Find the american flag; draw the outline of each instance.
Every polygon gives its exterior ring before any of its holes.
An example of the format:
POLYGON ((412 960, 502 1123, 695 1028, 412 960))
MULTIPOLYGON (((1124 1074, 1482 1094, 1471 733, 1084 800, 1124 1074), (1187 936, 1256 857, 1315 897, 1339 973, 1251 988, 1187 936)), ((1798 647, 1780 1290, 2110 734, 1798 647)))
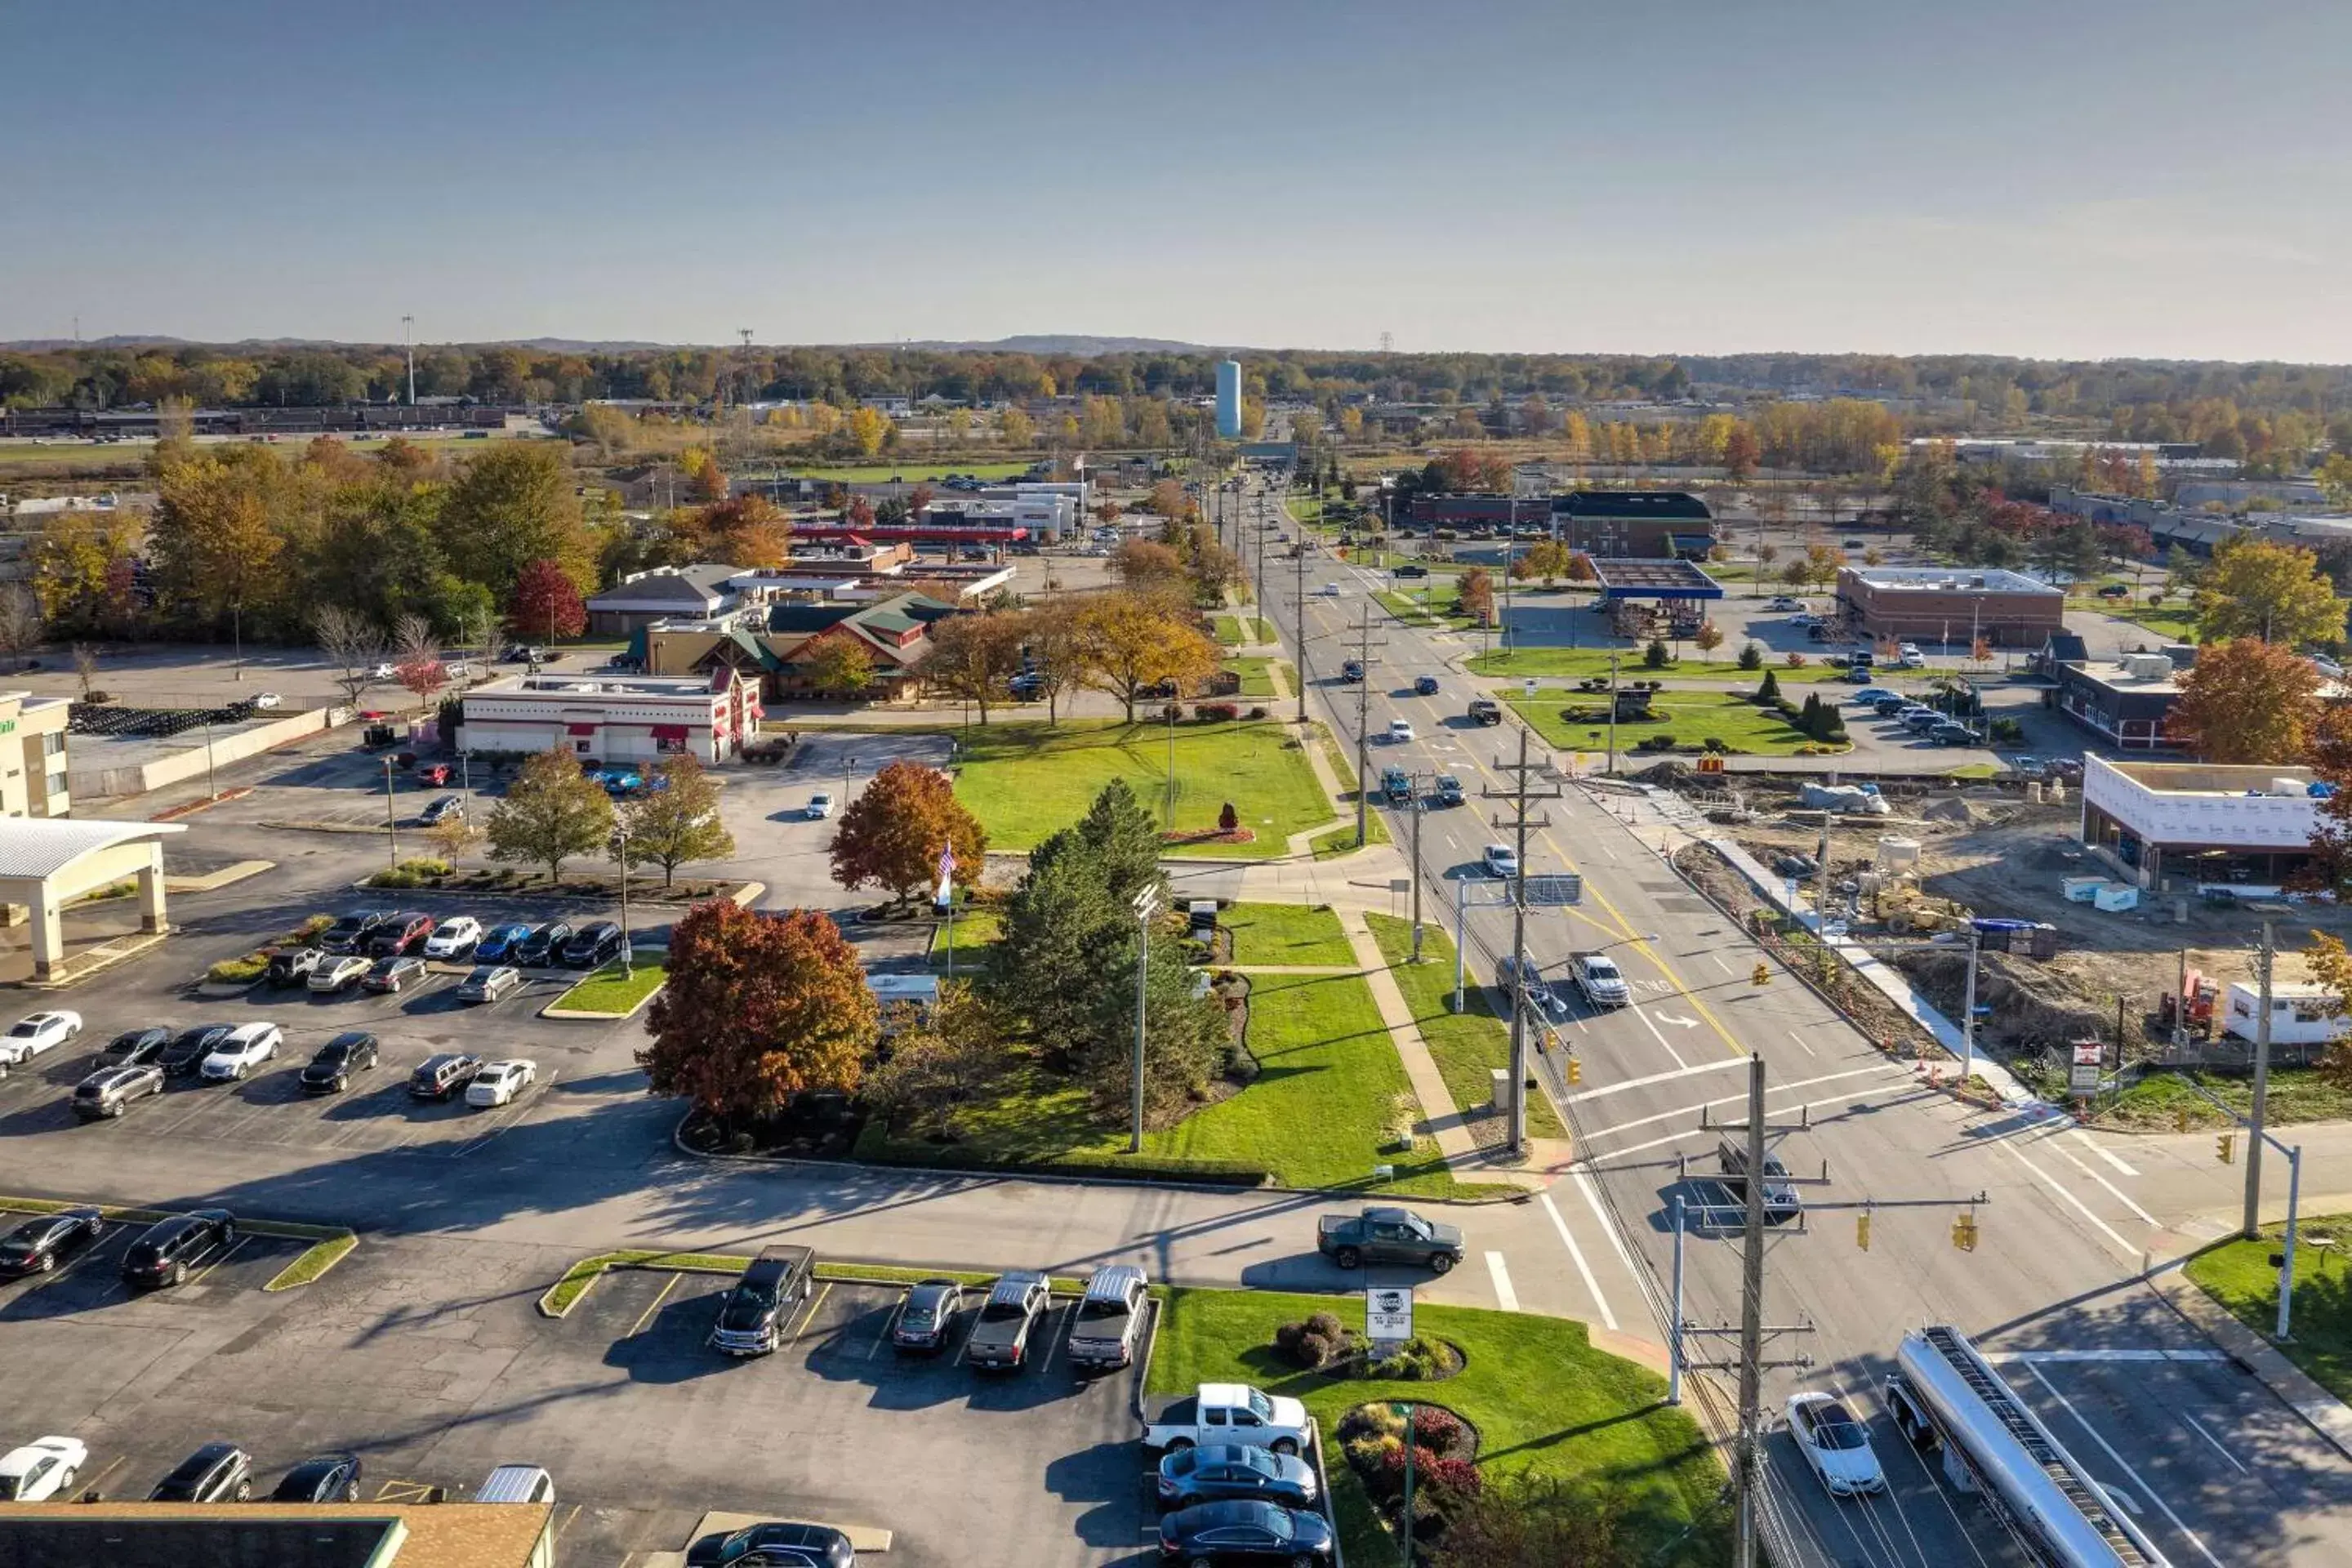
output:
POLYGON ((951 844, 943 847, 938 861, 939 882, 934 902, 942 907, 951 902, 951 878, 957 863, 951 844))

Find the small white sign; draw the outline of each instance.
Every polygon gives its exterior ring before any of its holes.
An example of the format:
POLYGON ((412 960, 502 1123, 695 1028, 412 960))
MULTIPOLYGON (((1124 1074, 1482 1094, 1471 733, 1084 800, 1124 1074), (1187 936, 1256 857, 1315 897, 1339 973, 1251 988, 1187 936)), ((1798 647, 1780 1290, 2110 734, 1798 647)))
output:
POLYGON ((1537 694, 1538 682, 1535 677, 1523 678, 1523 696, 1528 699, 1533 699, 1537 694))
POLYGON ((2103 1062, 2104 1046, 2098 1041, 2083 1041, 2073 1044, 2073 1063, 2078 1067, 2085 1066, 2097 1067, 2103 1062))
POLYGON ((1368 1337, 1376 1342, 1403 1342, 1413 1338, 1413 1293, 1411 1288, 1368 1287, 1366 1290, 1366 1318, 1368 1337))
POLYGON ((2102 1068, 2096 1061, 2086 1063, 2078 1062, 2073 1065, 2070 1075, 2070 1092, 2080 1095, 2089 1095, 2098 1091, 2102 1079, 2102 1068))

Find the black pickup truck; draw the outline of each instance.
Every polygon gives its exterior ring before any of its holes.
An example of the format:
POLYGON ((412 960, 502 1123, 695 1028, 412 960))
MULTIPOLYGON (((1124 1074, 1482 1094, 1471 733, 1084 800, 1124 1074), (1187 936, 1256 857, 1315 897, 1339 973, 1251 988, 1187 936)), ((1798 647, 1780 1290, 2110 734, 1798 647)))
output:
POLYGON ((1366 1207, 1358 1215, 1323 1215, 1318 1221, 1318 1249, 1342 1268, 1351 1269, 1367 1263, 1420 1265, 1442 1275, 1464 1258, 1464 1237, 1457 1227, 1433 1223, 1410 1211, 1396 1207, 1366 1207))

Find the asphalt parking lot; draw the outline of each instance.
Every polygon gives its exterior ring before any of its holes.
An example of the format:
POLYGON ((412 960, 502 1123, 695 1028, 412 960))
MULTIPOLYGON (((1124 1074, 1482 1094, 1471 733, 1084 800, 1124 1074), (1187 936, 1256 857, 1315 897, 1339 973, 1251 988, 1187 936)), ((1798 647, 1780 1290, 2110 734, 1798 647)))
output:
POLYGON ((823 1283, 776 1355, 736 1362, 703 1343, 729 1280, 721 1276, 630 1270, 608 1275, 561 1321, 539 1314, 537 1297, 571 1259, 562 1250, 439 1237, 372 1239, 317 1284, 272 1295, 258 1290, 300 1244, 258 1238, 187 1287, 132 1298, 115 1280, 121 1253, 140 1226, 117 1226, 100 1247, 47 1280, 0 1285, 0 1398, 13 1443, 51 1432, 80 1436, 93 1451, 83 1482, 112 1497, 137 1498, 203 1441, 235 1440, 255 1455, 257 1496, 307 1456, 349 1449, 362 1456, 367 1497, 462 1496, 499 1462, 537 1462, 556 1477, 561 1556, 565 1562, 617 1563, 638 1552, 681 1550, 709 1511, 816 1520, 894 1532, 888 1562, 987 1567, 1141 1561, 1152 1525, 1134 1408, 1139 1372, 1082 1380, 1061 1359, 1070 1307, 1061 1302, 1039 1329, 1047 1354, 1011 1377, 982 1376, 950 1350, 931 1360, 903 1360, 886 1342, 902 1292, 892 1287, 823 1283))

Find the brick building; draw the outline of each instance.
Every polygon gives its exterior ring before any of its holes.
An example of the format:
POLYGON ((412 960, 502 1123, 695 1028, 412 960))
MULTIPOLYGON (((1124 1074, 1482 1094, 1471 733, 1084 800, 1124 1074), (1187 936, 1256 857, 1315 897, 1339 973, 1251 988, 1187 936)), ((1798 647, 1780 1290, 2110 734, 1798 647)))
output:
POLYGON ((1847 567, 1839 570, 1836 591, 1838 611, 1850 630, 1873 638, 1966 646, 1978 637, 2000 647, 2036 649, 2063 628, 2063 591, 2017 573, 1990 568, 1847 567))

